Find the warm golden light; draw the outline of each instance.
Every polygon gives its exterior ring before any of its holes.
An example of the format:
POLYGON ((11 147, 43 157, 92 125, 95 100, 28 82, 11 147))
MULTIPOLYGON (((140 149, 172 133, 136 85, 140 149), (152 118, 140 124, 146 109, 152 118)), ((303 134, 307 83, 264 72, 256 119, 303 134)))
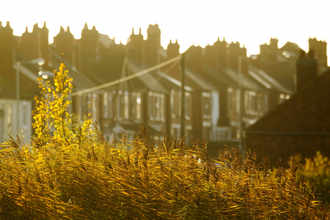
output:
POLYGON ((95 25, 98 31, 103 34, 108 34, 110 38, 116 37, 116 43, 123 42, 125 45, 133 26, 137 31, 140 26, 143 34, 146 38, 146 30, 149 24, 158 23, 161 30, 161 44, 165 49, 170 39, 179 41, 181 53, 193 44, 204 47, 208 44, 213 44, 218 37, 225 37, 227 42, 238 41, 247 48, 247 54, 259 54, 259 45, 269 41, 271 37, 279 38, 279 47, 283 46, 287 41, 295 42, 303 49, 308 50, 308 38, 314 36, 320 40, 329 40, 326 22, 330 20, 327 10, 330 5, 329 1, 316 1, 312 3, 308 1, 264 1, 260 0, 248 1, 243 0, 229 1, 211 1, 185 0, 179 1, 169 0, 154 1, 150 0, 136 1, 132 0, 116 1, 70 1, 58 0, 54 2, 35 0, 28 1, 16 0, 2 3, 0 17, 0 21, 4 22, 9 21, 14 30, 14 34, 20 36, 25 30, 26 25, 31 32, 33 24, 38 23, 41 27, 46 20, 49 31, 50 43, 59 31, 60 26, 66 27, 70 26, 71 31, 78 40, 81 36, 81 31, 86 21, 90 28, 95 25))

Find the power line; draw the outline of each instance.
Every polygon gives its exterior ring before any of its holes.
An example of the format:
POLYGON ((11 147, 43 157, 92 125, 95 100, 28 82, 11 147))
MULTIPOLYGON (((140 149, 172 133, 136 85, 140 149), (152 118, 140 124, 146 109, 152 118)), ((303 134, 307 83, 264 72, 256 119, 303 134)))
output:
POLYGON ((81 90, 71 93, 71 96, 73 96, 91 92, 105 88, 121 83, 127 81, 145 74, 160 68, 178 60, 181 58, 181 55, 177 55, 179 56, 173 58, 169 60, 152 67, 134 74, 117 80, 107 83, 97 86, 86 89, 81 90))

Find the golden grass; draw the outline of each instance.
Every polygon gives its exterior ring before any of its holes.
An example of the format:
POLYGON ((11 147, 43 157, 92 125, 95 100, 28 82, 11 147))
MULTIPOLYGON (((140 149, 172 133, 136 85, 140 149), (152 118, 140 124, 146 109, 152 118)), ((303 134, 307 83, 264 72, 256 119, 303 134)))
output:
MULTIPOLYGON (((113 141, 109 143, 105 142, 97 127, 90 129, 90 121, 85 122, 81 127, 74 127, 66 120, 71 117, 63 113, 62 120, 39 120, 41 124, 36 123, 35 128, 41 128, 33 139, 31 146, 22 146, 19 138, 12 138, 3 144, 0 153, 0 219, 7 219, 329 219, 330 215, 327 206, 315 200, 313 193, 315 189, 308 187, 304 181, 297 181, 296 173, 297 165, 292 158, 289 169, 285 170, 278 162, 276 170, 270 170, 268 158, 264 158, 262 164, 256 164, 256 155, 248 150, 245 157, 241 157, 236 149, 225 149, 215 161, 207 159, 207 144, 198 145, 198 141, 190 146, 184 145, 184 139, 173 141, 167 137, 156 147, 147 140, 144 126, 142 126, 140 136, 136 135, 134 141, 129 142, 125 136, 120 142, 113 141), (59 132, 54 135, 49 134, 50 122, 58 123, 59 132), (126 150, 128 144, 132 150, 126 150)), ((38 103, 44 117, 51 117, 53 109, 47 108, 47 99, 38 103)), ((61 90, 57 91, 46 84, 46 94, 49 88, 61 95, 61 90)), ((40 117, 39 111, 35 111, 33 116, 40 117)), ((67 103, 64 97, 58 94, 64 103, 67 103)), ((60 69, 61 74, 65 76, 65 71, 60 69)))

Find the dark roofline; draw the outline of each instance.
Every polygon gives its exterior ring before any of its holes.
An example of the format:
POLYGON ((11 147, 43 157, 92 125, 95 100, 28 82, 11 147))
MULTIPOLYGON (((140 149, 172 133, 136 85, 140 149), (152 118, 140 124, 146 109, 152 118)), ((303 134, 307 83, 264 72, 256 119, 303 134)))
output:
POLYGON ((265 120, 266 120, 270 117, 276 112, 281 110, 281 108, 285 108, 286 105, 288 105, 288 103, 293 102, 299 95, 303 93, 307 90, 317 82, 321 80, 328 74, 330 74, 330 69, 329 69, 323 73, 315 79, 313 80, 307 85, 298 92, 292 95, 290 99, 286 100, 268 112, 263 116, 255 123, 250 126, 246 129, 246 134, 251 134, 248 132, 252 132, 254 130, 250 131, 250 130, 257 126, 265 120))

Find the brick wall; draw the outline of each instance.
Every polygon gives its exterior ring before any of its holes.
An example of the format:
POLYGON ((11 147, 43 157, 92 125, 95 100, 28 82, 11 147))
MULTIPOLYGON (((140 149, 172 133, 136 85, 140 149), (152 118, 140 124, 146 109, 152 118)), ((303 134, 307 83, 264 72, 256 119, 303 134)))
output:
POLYGON ((312 157, 315 152, 320 149, 323 154, 329 154, 330 142, 329 138, 330 130, 330 70, 325 73, 299 92, 270 112, 253 125, 248 128, 246 132, 246 147, 255 149, 261 155, 267 154, 271 156, 272 160, 276 160, 279 156, 286 159, 291 155, 300 153, 304 156, 312 157))

